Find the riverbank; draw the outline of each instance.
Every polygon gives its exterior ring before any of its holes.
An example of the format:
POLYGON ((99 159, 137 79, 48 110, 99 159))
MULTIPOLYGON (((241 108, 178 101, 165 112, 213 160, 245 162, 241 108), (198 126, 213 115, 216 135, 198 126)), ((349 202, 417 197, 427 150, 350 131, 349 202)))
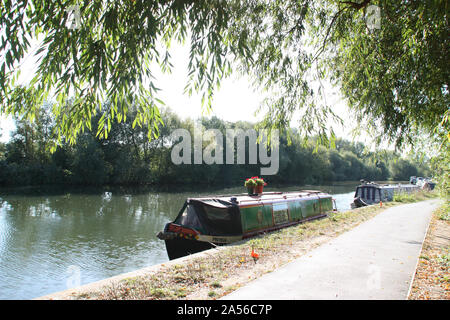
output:
POLYGON ((450 300, 450 210, 449 203, 446 203, 433 213, 426 237, 424 241, 421 253, 419 259, 408 300, 450 300))
MULTIPOLYGON (((353 228, 388 208, 405 203, 403 202, 389 202, 381 206, 376 205, 344 212, 333 212, 327 218, 308 222, 272 233, 227 247, 222 247, 153 267, 102 281, 93 286, 88 285, 78 289, 69 290, 63 294, 50 295, 42 298, 47 299, 186 299, 216 299, 231 292, 266 273, 270 272, 303 255, 320 245, 353 228), (251 255, 252 248, 259 258, 254 259, 251 255)), ((408 199, 408 203, 436 197, 436 193, 419 193, 412 199, 408 199)))

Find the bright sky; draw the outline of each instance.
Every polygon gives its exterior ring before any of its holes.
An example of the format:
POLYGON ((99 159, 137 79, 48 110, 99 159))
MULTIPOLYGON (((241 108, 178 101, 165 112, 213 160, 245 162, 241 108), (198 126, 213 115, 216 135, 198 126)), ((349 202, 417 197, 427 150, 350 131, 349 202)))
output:
MULTIPOLYGON (((255 122, 262 119, 262 114, 255 116, 255 112, 263 99, 262 95, 252 89, 249 80, 245 77, 232 76, 222 82, 220 90, 215 93, 213 104, 213 111, 209 114, 204 114, 201 105, 201 97, 198 95, 189 96, 182 93, 186 84, 189 50, 187 46, 178 45, 173 47, 171 51, 173 68, 171 74, 156 74, 157 86, 161 89, 160 98, 174 111, 182 118, 195 118, 199 117, 203 114, 207 116, 215 115, 220 118, 227 121, 233 121, 244 120, 255 122)), ((18 82, 25 83, 31 80, 36 68, 36 58, 31 54, 21 63, 21 76, 18 82)), ((330 93, 329 98, 326 99, 333 104, 334 111, 345 120, 350 120, 348 109, 344 103, 339 99, 338 95, 330 93)), ((3 117, 0 120, 2 130, 0 140, 4 142, 9 140, 11 131, 14 130, 14 123, 10 117, 7 118, 3 117)), ((337 125, 333 125, 335 131, 338 137, 345 137, 351 141, 350 131, 351 129, 348 123, 345 128, 337 125)), ((291 125, 295 126, 295 122, 291 125)))
MULTIPOLYGON (((223 81, 221 85, 220 90, 216 92, 212 105, 212 113, 207 115, 215 115, 223 120, 230 121, 247 120, 253 122, 263 119, 263 114, 254 115, 263 99, 262 93, 254 91, 248 78, 235 75, 223 81)), ((172 109, 177 112, 180 117, 184 118, 188 117, 195 118, 202 115, 201 96, 191 96, 183 95, 183 91, 186 83, 189 47, 175 46, 171 54, 173 59, 172 62, 174 66, 172 74, 162 74, 157 76, 159 86, 163 90, 161 93, 164 102, 172 109)), ((331 85, 324 83, 325 87, 330 91, 327 101, 333 105, 333 110, 344 119, 350 119, 348 108, 331 87, 331 85)), ((350 130, 348 124, 346 128, 334 124, 333 127, 338 136, 345 136, 350 139, 350 130)), ((295 122, 291 124, 295 127, 295 122)))
POLYGON ((171 51, 173 68, 171 74, 157 74, 157 84, 162 90, 161 95, 164 102, 182 118, 196 118, 202 115, 209 116, 214 115, 226 121, 236 121, 241 120, 256 121, 254 114, 262 99, 260 95, 255 92, 250 88, 248 79, 235 76, 229 78, 222 82, 220 90, 215 93, 212 111, 210 114, 204 114, 201 105, 201 95, 193 95, 190 97, 183 93, 187 78, 187 70, 189 51, 188 47, 177 46, 171 51))

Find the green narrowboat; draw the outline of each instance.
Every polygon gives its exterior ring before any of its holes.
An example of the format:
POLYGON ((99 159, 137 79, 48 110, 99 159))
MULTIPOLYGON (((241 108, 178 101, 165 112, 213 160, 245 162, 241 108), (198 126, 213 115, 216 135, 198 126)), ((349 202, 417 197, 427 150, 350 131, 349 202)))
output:
POLYGON ((333 210, 333 200, 331 195, 318 191, 305 190, 297 192, 267 192, 256 195, 219 196, 187 199, 175 220, 165 225, 164 230, 158 233, 157 237, 165 242, 167 252, 170 260, 212 248, 219 245, 225 245, 260 234, 283 228, 309 220, 324 217, 328 212, 333 210))

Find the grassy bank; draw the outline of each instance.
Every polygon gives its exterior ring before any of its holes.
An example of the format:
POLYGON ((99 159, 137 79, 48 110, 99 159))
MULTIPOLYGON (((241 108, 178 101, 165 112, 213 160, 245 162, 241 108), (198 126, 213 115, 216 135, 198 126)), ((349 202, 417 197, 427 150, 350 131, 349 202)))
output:
POLYGON ((437 210, 433 214, 427 234, 423 245, 410 294, 408 298, 411 300, 450 300, 450 206, 448 201, 437 210))
POLYGON ((248 240, 232 246, 222 247, 207 254, 187 260, 179 264, 162 265, 159 271, 148 275, 125 279, 114 284, 104 287, 99 291, 80 294, 75 298, 83 299, 215 299, 231 292, 266 273, 270 272, 299 257, 306 254, 312 249, 353 228, 388 208, 407 202, 412 202, 426 200, 437 196, 434 192, 428 193, 419 192, 412 197, 402 198, 402 202, 396 201, 343 212, 331 212, 327 218, 307 222, 248 240), (252 248, 259 258, 254 258, 250 255, 252 248))

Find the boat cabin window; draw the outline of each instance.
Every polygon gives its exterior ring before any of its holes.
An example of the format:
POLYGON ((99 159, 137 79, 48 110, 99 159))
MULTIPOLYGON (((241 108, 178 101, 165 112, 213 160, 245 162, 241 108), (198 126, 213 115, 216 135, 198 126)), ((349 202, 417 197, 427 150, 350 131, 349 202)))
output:
POLYGON ((281 203, 279 204, 273 204, 273 215, 275 225, 284 223, 289 222, 288 206, 287 203, 281 203))

